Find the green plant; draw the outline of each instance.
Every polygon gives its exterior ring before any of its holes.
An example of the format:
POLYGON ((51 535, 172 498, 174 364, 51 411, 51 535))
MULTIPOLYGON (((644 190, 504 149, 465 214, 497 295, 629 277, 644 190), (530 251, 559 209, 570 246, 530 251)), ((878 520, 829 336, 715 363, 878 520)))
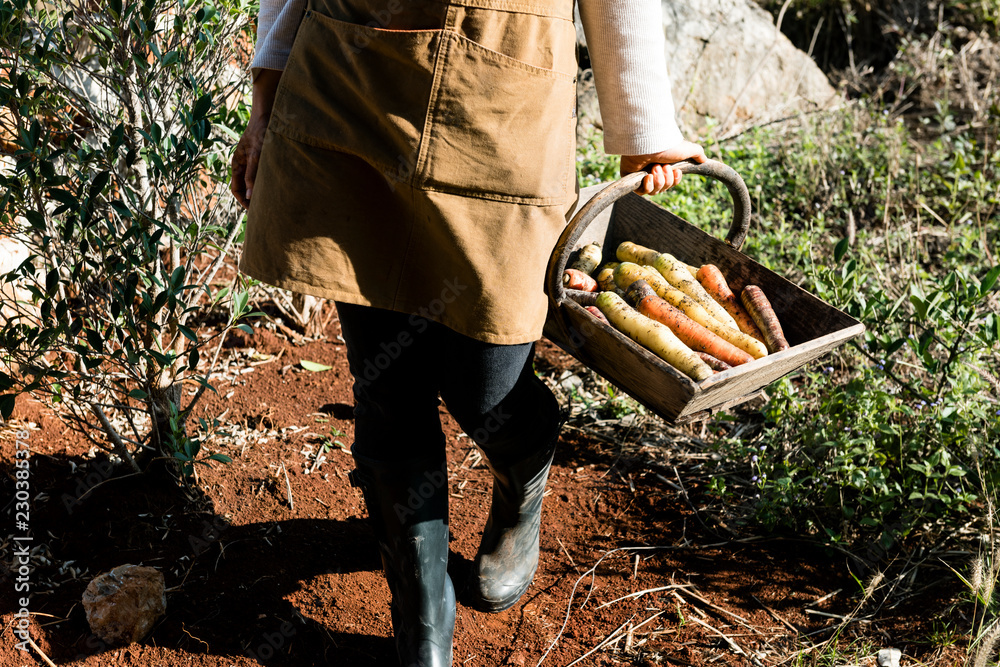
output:
POLYGON ((241 70, 250 36, 245 0, 200 3, 165 0, 45 3, 38 0, 0 0, 0 69, 6 73, 0 91, 0 128, 4 153, 0 176, 0 231, 21 241, 31 255, 3 279, 18 283, 32 295, 8 319, 2 335, 9 371, 0 375, 0 412, 9 417, 17 393, 42 391, 64 406, 66 418, 100 447, 110 450, 137 471, 155 459, 190 463, 198 456, 197 442, 184 436, 186 415, 205 391, 226 330, 249 313, 247 292, 236 282, 222 287, 216 281, 224 260, 241 235, 240 214, 228 193, 228 153, 248 115, 243 100, 247 84, 241 70), (206 360, 202 352, 217 341, 203 327, 222 323, 214 356, 206 360), (182 406, 183 383, 197 387, 193 397, 182 406), (214 321, 219 306, 228 306, 229 316, 214 321))
POLYGON ((329 435, 325 436, 321 439, 321 449, 324 454, 335 448, 345 452, 350 453, 350 449, 339 439, 343 437, 344 433, 335 427, 331 426, 330 428, 329 435))
POLYGON ((603 133, 591 129, 587 134, 583 146, 578 146, 577 155, 577 168, 579 184, 581 188, 615 180, 619 177, 619 162, 617 156, 609 156, 603 152, 603 133))
MULTIPOLYGON (((877 561, 899 540, 913 535, 926 540, 931 524, 957 527, 976 514, 985 490, 1000 480, 1000 382, 1000 317, 997 285, 1000 274, 992 251, 1000 241, 1000 198, 994 185, 1000 173, 1000 154, 994 141, 982 141, 972 132, 941 136, 920 147, 911 128, 864 103, 808 122, 790 141, 774 130, 755 130, 712 150, 745 177, 757 206, 745 253, 866 323, 865 339, 773 385, 761 426, 751 431, 753 442, 765 446, 765 452, 749 453, 743 441, 719 441, 725 466, 746 466, 748 457, 757 456, 749 471, 755 517, 765 526, 811 533, 858 548, 877 561), (973 473, 976 463, 983 465, 983 482, 973 473)), ((667 206, 716 235, 729 221, 728 193, 715 185, 691 178, 663 197, 667 206)))

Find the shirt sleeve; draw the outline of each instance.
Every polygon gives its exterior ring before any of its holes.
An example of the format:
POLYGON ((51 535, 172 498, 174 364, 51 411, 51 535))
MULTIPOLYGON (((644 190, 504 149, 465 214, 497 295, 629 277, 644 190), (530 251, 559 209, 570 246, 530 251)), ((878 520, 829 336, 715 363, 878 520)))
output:
POLYGON ((676 121, 665 57, 662 10, 660 0, 579 0, 578 5, 592 65, 604 129, 604 148, 608 154, 631 155, 649 154, 669 149, 684 140, 676 121))
POLYGON ((261 0, 258 21, 257 35, 254 58, 251 64, 254 79, 260 69, 284 70, 296 33, 304 15, 306 0, 261 0))

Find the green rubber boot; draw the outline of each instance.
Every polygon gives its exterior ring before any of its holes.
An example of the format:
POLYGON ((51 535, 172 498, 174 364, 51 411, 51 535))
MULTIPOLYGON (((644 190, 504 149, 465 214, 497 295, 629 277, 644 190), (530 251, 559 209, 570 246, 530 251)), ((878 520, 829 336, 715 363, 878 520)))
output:
POLYGON ((486 455, 488 466, 493 475, 492 503, 489 516, 475 562, 474 579, 476 606, 487 612, 500 612, 512 607, 530 586, 538 566, 542 500, 561 425, 558 402, 541 381, 537 381, 540 386, 536 406, 537 411, 531 424, 533 433, 516 439, 516 444, 481 446, 486 455))
POLYGON ((448 526, 448 478, 445 462, 414 461, 387 464, 355 455, 356 469, 351 474, 351 482, 362 490, 377 540, 384 571, 392 596, 391 615, 397 650, 402 667, 449 667, 452 663, 452 646, 455 618, 455 594, 447 569, 449 531, 448 526))

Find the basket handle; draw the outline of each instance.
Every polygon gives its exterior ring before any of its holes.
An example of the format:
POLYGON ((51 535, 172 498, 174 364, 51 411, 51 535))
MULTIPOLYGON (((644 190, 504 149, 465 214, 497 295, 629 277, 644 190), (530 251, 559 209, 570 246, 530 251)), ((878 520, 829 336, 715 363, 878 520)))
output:
MULTIPOLYGON (((552 306, 557 306, 566 299, 562 276, 572 250, 590 223, 606 208, 638 187, 648 172, 638 171, 623 177, 604 188, 580 209, 563 231, 554 249, 549 263, 547 279, 548 293, 552 306)), ((733 202, 733 220, 725 241, 736 250, 740 249, 748 233, 751 208, 749 192, 743 180, 735 170, 720 162, 710 159, 702 163, 687 161, 678 162, 671 166, 679 168, 682 173, 701 175, 720 181, 727 187, 733 202)))

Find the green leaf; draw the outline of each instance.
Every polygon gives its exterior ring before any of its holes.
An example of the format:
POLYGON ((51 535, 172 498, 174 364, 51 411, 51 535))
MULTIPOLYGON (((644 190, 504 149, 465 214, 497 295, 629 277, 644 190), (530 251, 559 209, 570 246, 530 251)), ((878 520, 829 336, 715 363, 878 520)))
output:
POLYGON ((110 181, 110 173, 107 171, 101 171, 92 181, 90 188, 89 195, 92 199, 104 191, 110 181))
POLYGON ((911 295, 910 300, 911 304, 913 305, 920 320, 925 320, 927 317, 928 308, 929 304, 919 297, 915 295, 911 295))
POLYGON ((235 317, 241 316, 246 308, 249 296, 247 291, 241 291, 233 294, 233 312, 235 317))
POLYGON ((985 296, 994 286, 1000 276, 1000 265, 997 265, 989 271, 980 284, 980 295, 985 296))
POLYGON ((319 372, 329 370, 333 368, 333 367, 302 359, 299 364, 306 370, 315 372, 319 372))
POLYGON ((204 94, 195 103, 192 109, 192 115, 195 120, 203 119, 211 109, 212 105, 212 98, 211 94, 204 94))
POLYGON ((99 353, 103 353, 103 339, 100 333, 93 329, 86 329, 86 337, 91 348, 99 353))
POLYGON ((187 338, 193 342, 197 343, 198 341, 197 335, 188 327, 183 325, 178 325, 178 328, 182 334, 187 338))
POLYGON ((46 275, 46 292, 48 296, 54 296, 58 287, 59 277, 58 269, 51 269, 46 275))
POLYGON ((183 265, 175 268, 169 280, 170 286, 170 291, 175 292, 180 291, 185 275, 185 268, 183 265))
POLYGON ((9 419, 13 411, 15 404, 16 394, 7 394, 3 395, 0 395, 0 416, 4 420, 9 419))
POLYGON ((147 393, 139 389, 134 389, 128 392, 128 396, 137 400, 144 400, 148 397, 147 393))
POLYGON ((216 453, 211 455, 207 457, 207 460, 211 460, 218 461, 224 463, 229 463, 233 460, 228 456, 220 453, 216 453))
POLYGON ((835 262, 839 263, 848 250, 849 248, 849 242, 847 238, 845 238, 838 242, 835 248, 834 253, 835 262))

